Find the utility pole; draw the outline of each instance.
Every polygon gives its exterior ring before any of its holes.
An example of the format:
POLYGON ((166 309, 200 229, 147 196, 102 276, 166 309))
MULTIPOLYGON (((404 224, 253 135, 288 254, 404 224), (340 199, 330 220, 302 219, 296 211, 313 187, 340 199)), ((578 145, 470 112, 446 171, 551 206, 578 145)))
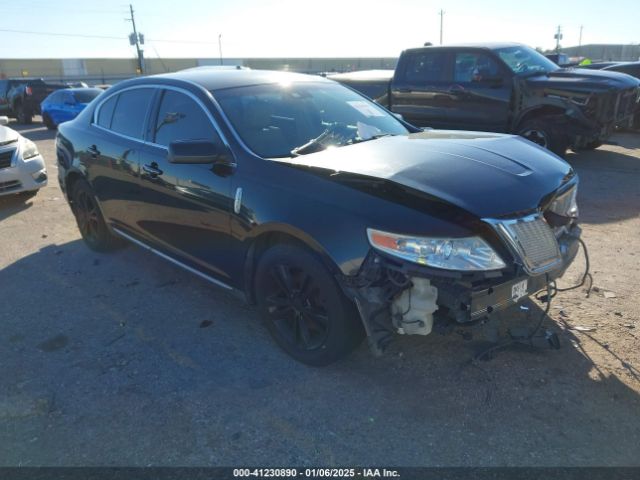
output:
POLYGON ((562 40, 563 36, 561 32, 561 27, 560 24, 557 28, 557 31, 555 35, 554 34, 554 39, 556 39, 556 45, 555 49, 556 53, 559 53, 560 51, 560 40, 562 40))
POLYGON ((223 61, 222 46, 221 37, 222 39, 222 34, 219 34, 218 38, 219 50, 219 59, 220 65, 223 65, 223 61))
POLYGON ((439 13, 440 17, 440 45, 444 44, 443 43, 443 17, 445 12, 441 9, 439 13))
POLYGON ((580 25, 579 41, 578 48, 578 56, 580 55, 581 51, 582 39, 583 29, 583 25, 580 25))
POLYGON ((143 51, 140 46, 140 45, 144 43, 144 37, 142 34, 138 34, 136 27, 134 15, 134 11, 131 3, 130 6, 130 19, 128 20, 132 22, 133 29, 133 33, 129 37, 131 45, 135 45, 136 47, 138 62, 138 69, 140 74, 145 74, 144 63, 143 51))

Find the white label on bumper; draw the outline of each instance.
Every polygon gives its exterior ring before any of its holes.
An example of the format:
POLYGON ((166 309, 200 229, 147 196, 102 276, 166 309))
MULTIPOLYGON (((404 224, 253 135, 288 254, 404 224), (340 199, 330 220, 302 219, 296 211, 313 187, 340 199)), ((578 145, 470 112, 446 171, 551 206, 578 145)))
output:
POLYGON ((523 297, 527 295, 528 280, 526 279, 512 285, 512 299, 515 303, 523 297))

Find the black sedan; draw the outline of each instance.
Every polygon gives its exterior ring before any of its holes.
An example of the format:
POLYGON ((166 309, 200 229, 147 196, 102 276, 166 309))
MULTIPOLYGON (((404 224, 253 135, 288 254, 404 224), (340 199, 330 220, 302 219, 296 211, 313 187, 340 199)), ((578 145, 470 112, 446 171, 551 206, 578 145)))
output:
POLYGON ((121 82, 89 105, 75 120, 61 124, 56 141, 60 182, 88 247, 100 251, 113 250, 128 240, 193 273, 258 305, 265 324, 279 345, 296 359, 312 365, 328 364, 349 353, 367 334, 373 351, 382 351, 394 334, 430 334, 434 324, 472 325, 550 286, 569 266, 579 248, 576 199, 578 178, 565 161, 520 137, 486 133, 419 130, 348 88, 319 77, 274 72, 243 70, 222 71, 205 68, 121 82))

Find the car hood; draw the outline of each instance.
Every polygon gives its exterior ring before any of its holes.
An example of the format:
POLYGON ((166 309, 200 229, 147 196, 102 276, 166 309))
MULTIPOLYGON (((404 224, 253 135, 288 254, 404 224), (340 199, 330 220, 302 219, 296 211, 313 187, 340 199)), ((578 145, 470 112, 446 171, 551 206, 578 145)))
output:
POLYGON ((10 143, 12 143, 18 140, 20 136, 16 131, 10 128, 4 126, 0 126, 0 146, 10 143))
POLYGON ((354 184, 362 183, 363 178, 387 180, 405 187, 408 195, 414 190, 457 206, 481 218, 495 218, 535 210, 546 196, 555 191, 573 175, 571 167, 557 156, 520 137, 508 135, 471 132, 431 130, 408 135, 387 137, 284 160, 292 165, 326 174, 328 178, 336 181, 356 175, 357 180, 354 184))
POLYGON ((633 88, 639 86, 640 82, 636 79, 628 75, 617 72, 574 68, 563 68, 546 74, 542 74, 529 77, 525 77, 528 84, 533 87, 565 89, 569 91, 588 91, 586 92, 633 88))

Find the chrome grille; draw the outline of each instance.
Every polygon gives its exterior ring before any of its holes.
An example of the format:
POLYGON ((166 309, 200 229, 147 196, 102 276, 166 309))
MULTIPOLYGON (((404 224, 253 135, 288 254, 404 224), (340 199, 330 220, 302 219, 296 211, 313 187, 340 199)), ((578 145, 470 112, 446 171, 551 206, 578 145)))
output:
POLYGON ((6 150, 0 152, 0 169, 7 168, 11 166, 12 166, 12 162, 15 150, 13 147, 12 149, 6 150))
POLYGON ((522 218, 510 220, 500 220, 491 222, 516 255, 520 258, 527 273, 534 275, 543 273, 551 269, 561 262, 560 250, 554 233, 542 216, 538 214, 522 218))

